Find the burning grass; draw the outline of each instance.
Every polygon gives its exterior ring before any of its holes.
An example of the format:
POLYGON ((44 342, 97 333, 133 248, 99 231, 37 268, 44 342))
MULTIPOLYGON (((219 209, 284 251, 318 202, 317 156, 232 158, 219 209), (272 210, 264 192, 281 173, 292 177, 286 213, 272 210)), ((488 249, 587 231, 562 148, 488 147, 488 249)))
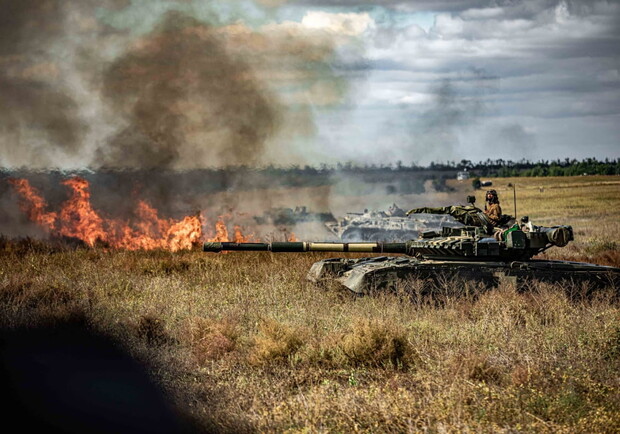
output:
MULTIPOLYGON (((136 358, 146 364, 178 408, 206 432, 363 431, 616 432, 620 431, 620 309, 617 288, 599 290, 587 298, 571 297, 584 289, 535 283, 523 293, 508 285, 475 295, 463 281, 443 281, 441 290, 423 302, 414 302, 400 292, 355 298, 331 287, 318 287, 304 280, 311 263, 324 258, 325 254, 244 254, 210 255, 195 251, 131 251, 2 239, 0 243, 0 321, 5 328, 44 323, 50 328, 76 317, 127 347, 136 358)), ((550 250, 549 256, 573 259, 616 251, 620 225, 605 218, 603 210, 591 209, 603 222, 570 215, 566 217, 582 235, 570 248, 550 250), (611 242, 597 244, 601 238, 611 242)))
POLYGON ((59 238, 75 240, 91 247, 100 247, 129 250, 146 250, 161 249, 173 251, 191 249, 203 241, 226 241, 230 239, 240 242, 248 241, 240 226, 234 225, 233 234, 229 234, 226 222, 231 216, 220 216, 213 226, 205 232, 207 224, 201 214, 186 216, 181 219, 161 218, 157 210, 144 200, 137 200, 132 217, 126 219, 105 217, 92 207, 89 181, 76 176, 66 179, 61 183, 69 189, 69 197, 60 207, 59 211, 49 210, 46 201, 36 189, 25 179, 8 179, 19 197, 19 207, 28 219, 54 238, 59 238))

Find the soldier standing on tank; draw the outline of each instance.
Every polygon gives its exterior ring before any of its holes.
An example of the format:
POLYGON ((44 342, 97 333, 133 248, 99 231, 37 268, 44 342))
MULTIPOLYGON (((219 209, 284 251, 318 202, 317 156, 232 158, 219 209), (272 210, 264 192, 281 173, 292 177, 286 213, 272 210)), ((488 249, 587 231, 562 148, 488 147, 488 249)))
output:
POLYGON ((484 213, 487 217, 493 226, 498 226, 501 218, 502 212, 499 202, 498 196, 496 190, 488 190, 486 193, 486 201, 484 211, 484 213))

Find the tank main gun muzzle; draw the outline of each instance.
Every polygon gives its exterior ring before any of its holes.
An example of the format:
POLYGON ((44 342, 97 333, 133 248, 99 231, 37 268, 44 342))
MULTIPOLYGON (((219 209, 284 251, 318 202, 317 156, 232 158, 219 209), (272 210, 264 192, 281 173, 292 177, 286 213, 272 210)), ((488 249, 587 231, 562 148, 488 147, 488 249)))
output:
POLYGON ((545 228, 540 228, 541 231, 544 232, 549 242, 550 243, 558 247, 563 247, 567 245, 567 244, 574 239, 572 227, 564 225, 560 226, 545 228))

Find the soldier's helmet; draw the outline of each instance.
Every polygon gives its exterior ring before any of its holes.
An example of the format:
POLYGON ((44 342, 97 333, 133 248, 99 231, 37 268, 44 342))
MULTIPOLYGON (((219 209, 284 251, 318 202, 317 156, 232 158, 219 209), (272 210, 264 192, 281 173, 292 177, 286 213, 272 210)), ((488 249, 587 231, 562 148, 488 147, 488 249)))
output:
POLYGON ((499 199, 496 190, 492 189, 487 191, 485 196, 487 201, 491 203, 499 203, 499 199))

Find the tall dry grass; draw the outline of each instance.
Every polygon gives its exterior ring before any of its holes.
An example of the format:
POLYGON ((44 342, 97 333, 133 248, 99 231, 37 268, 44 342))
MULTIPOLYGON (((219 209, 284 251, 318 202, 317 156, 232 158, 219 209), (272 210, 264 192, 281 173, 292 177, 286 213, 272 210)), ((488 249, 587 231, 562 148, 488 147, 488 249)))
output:
MULTIPOLYGON (((3 327, 31 326, 45 320, 46 324, 61 323, 77 316, 85 319, 85 325, 111 336, 145 364, 178 407, 195 422, 197 430, 224 432, 412 432, 427 431, 466 432, 620 432, 620 312, 617 288, 601 289, 585 300, 569 297, 582 290, 539 283, 522 292, 508 285, 474 294, 469 283, 447 280, 433 298, 413 301, 403 291, 358 298, 330 285, 315 286, 304 279, 311 264, 327 254, 244 254, 207 255, 200 252, 130 252, 80 249, 29 240, 18 242, 3 240, 0 244, 0 321, 3 327)), ((586 208, 571 208, 552 222, 573 224, 579 237, 570 247, 549 252, 549 257, 589 259, 608 255, 616 263, 619 223, 608 218, 598 202, 600 195, 610 194, 605 207, 619 209, 619 194, 600 186, 550 188, 544 201, 538 198, 539 190, 522 188, 522 203, 536 222, 553 217, 546 208, 563 206, 568 188, 586 208)))

